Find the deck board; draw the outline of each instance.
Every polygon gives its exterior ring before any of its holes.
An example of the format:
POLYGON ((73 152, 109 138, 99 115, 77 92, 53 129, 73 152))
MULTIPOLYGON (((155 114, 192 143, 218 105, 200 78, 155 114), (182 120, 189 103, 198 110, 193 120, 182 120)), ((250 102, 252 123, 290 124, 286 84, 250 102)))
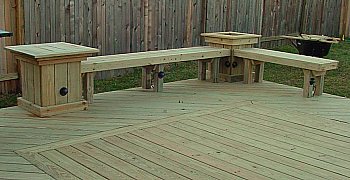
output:
MULTIPOLYGON (((181 130, 175 134, 184 137, 192 137, 190 138, 185 138, 197 142, 201 142, 204 146, 209 144, 212 148, 216 148, 219 151, 223 151, 246 161, 253 162, 268 167, 277 171, 288 172, 290 176, 295 176, 302 179, 318 179, 322 177, 333 178, 337 175, 329 172, 325 172, 321 169, 316 168, 312 166, 308 166, 308 164, 325 164, 310 157, 305 151, 301 154, 295 152, 293 145, 289 148, 282 147, 279 145, 273 144, 269 141, 263 141, 259 138, 253 137, 245 133, 237 133, 236 129, 231 129, 229 134, 226 129, 215 132, 215 128, 208 128, 201 131, 197 128, 183 127, 189 124, 181 125, 183 124, 175 126, 177 127, 181 126, 181 130), (301 169, 289 167, 291 166, 296 167, 303 167, 301 169), (317 174, 312 175, 310 172, 317 172, 317 174), (200 136, 195 136, 195 134, 200 134, 200 136), (210 132, 212 133, 206 133, 205 131, 210 132), (230 132, 235 131, 235 134, 230 132), (195 132, 193 133, 187 133, 189 132, 195 132)), ((174 128, 167 127, 165 130, 172 133, 174 132, 174 128)), ((343 172, 343 167, 334 166, 333 168, 343 172)), ((331 167, 333 162, 331 162, 326 164, 331 167)), ((276 175, 272 176, 276 178, 276 175)), ((341 180, 341 177, 337 178, 341 180)))
POLYGON ((350 179, 350 110, 350 99, 327 94, 322 96, 308 99, 301 97, 302 89, 269 82, 249 85, 238 83, 213 83, 194 80, 187 80, 165 84, 163 93, 155 93, 136 88, 127 90, 97 94, 93 104, 85 111, 63 114, 48 118, 38 118, 17 107, 0 109, 0 178, 37 179, 63 178, 68 179, 102 179, 116 177, 128 179, 295 179, 350 179))
POLYGON ((4 171, 0 171, 0 178, 7 179, 25 180, 29 179, 44 180, 49 180, 53 179, 52 177, 46 174, 31 173, 21 172, 4 171))
MULTIPOLYGON (((67 147, 58 148, 57 150, 64 155, 80 164, 77 166, 84 166, 90 169, 96 173, 102 176, 103 178, 110 179, 116 178, 117 179, 131 179, 131 177, 129 177, 125 174, 119 171, 111 166, 105 164, 105 163, 98 160, 93 157, 95 156, 90 156, 80 151, 80 150, 70 146, 65 146, 67 147)), ((76 169, 76 166, 71 168, 76 169)))
POLYGON ((141 157, 133 153, 115 145, 104 140, 94 140, 90 142, 90 143, 96 147, 98 147, 108 153, 138 168, 143 170, 152 175, 162 179, 166 178, 173 179, 188 179, 176 172, 162 166, 158 164, 152 162, 147 159, 148 157, 141 156, 141 157))
POLYGON ((84 153, 91 156, 96 158, 108 165, 112 167, 117 167, 118 170, 125 172, 129 176, 136 179, 143 179, 141 178, 150 179, 159 179, 158 177, 151 174, 142 169, 140 169, 108 153, 99 148, 87 143, 81 143, 83 144, 79 144, 72 146, 84 153))
MULTIPOLYGON (((265 153, 259 149, 236 140, 240 137, 235 136, 234 140, 227 139, 227 137, 222 137, 194 129, 191 129, 193 133, 189 133, 188 128, 181 129, 167 126, 165 127, 159 127, 166 132, 163 133, 169 133, 173 134, 171 139, 175 139, 173 135, 183 142, 186 141, 185 146, 192 147, 200 150, 204 153, 209 153, 218 158, 229 161, 240 167, 240 169, 245 169, 255 173, 260 174, 266 176, 270 178, 275 178, 279 179, 283 177, 288 177, 288 179, 295 179, 300 178, 300 175, 306 174, 303 171, 296 169, 290 167, 284 164, 280 163, 283 159, 272 153, 265 153)), ((253 178, 248 176, 242 175, 245 178, 253 178)), ((310 179, 313 176, 309 175, 310 179)), ((169 138, 166 139, 170 140, 169 138)))
MULTIPOLYGON (((142 147, 132 144, 127 141, 115 136, 109 136, 111 137, 103 138, 103 140, 114 145, 122 148, 140 157, 146 157, 148 161, 152 162, 168 169, 176 172, 190 179, 202 179, 215 178, 205 173, 197 170, 191 167, 172 160, 158 154, 159 153, 154 153, 145 149, 142 147)), ((167 178, 167 176, 166 176, 162 178, 167 178)))
POLYGON ((339 146, 334 146, 330 144, 324 145, 325 142, 320 141, 317 139, 306 138, 313 136, 305 134, 305 136, 292 132, 284 131, 284 128, 279 129, 279 128, 275 126, 271 126, 271 127, 257 123, 253 122, 249 122, 249 120, 236 118, 231 121, 224 118, 218 118, 214 116, 202 117, 200 122, 198 119, 192 119, 191 124, 197 127, 209 128, 206 126, 213 126, 218 129, 227 129, 228 126, 234 128, 234 132, 242 132, 247 136, 251 136, 258 137, 264 139, 269 140, 269 143, 278 142, 283 145, 289 147, 295 151, 299 151, 299 148, 303 148, 304 151, 312 151, 312 155, 316 154, 321 153, 319 158, 334 158, 335 155, 338 160, 345 160, 348 164, 349 154, 347 151, 339 151, 339 146), (323 153, 332 154, 327 156, 323 156, 322 157, 323 153))
POLYGON ((117 137, 124 140, 139 146, 145 149, 156 153, 163 156, 172 161, 175 161, 184 164, 193 168, 200 172, 208 174, 208 178, 211 178, 214 174, 216 178, 221 179, 230 178, 234 178, 235 176, 219 169, 215 168, 207 164, 199 162, 192 158, 188 158, 184 155, 180 154, 165 147, 156 144, 150 143, 146 140, 144 139, 129 133, 125 133, 127 134, 118 135, 117 137))

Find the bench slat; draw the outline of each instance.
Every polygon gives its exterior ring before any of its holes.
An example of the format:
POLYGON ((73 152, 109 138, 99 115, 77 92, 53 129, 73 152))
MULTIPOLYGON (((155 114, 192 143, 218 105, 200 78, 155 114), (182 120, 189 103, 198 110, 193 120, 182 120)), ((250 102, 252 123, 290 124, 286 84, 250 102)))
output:
POLYGON ((215 58, 223 57, 227 57, 231 55, 231 51, 229 49, 210 47, 207 46, 203 47, 196 47, 176 49, 143 52, 123 54, 103 56, 93 57, 90 58, 86 61, 82 62, 82 73, 93 72, 108 70, 128 68, 145 66, 152 65, 164 64, 178 62, 197 60, 215 58))
POLYGON ((238 49, 234 50, 234 56, 244 58, 251 59, 259 61, 268 62, 284 65, 290 66, 316 71, 325 71, 333 69, 336 69, 338 65, 338 61, 321 58, 307 56, 301 55, 282 52, 263 49, 253 48, 247 48, 243 49, 238 49))

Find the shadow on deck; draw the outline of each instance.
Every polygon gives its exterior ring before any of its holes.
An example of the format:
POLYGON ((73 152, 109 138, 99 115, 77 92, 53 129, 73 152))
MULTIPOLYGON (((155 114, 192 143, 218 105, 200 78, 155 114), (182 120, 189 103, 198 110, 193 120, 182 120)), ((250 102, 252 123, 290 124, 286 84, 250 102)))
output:
POLYGON ((0 109, 0 143, 0 178, 39 179, 57 178, 108 179, 346 179, 350 178, 350 108, 350 99, 326 94, 320 97, 308 99, 301 97, 302 89, 266 82, 260 84, 246 85, 238 83, 231 84, 227 83, 217 84, 193 80, 165 84, 164 93, 154 93, 136 89, 99 94, 95 96, 95 103, 86 111, 55 116, 51 118, 37 118, 17 107, 0 109))

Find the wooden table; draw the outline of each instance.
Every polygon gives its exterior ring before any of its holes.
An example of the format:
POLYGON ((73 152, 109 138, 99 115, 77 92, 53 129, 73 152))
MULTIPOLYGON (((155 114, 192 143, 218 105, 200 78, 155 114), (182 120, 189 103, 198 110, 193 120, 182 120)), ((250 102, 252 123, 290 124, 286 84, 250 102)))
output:
POLYGON ((6 37, 10 37, 14 35, 13 34, 12 32, 8 32, 3 30, 0 30, 0 38, 6 37))
POLYGON ((328 54, 332 44, 337 43, 341 40, 340 39, 321 35, 320 35, 319 35, 299 34, 301 35, 295 36, 289 36, 291 35, 284 36, 280 36, 282 37, 290 40, 292 43, 298 50, 300 55, 314 56, 322 58, 328 54))
POLYGON ((94 53, 98 53, 98 49, 81 46, 62 42, 53 43, 25 45, 5 47, 5 49, 9 50, 14 53, 16 59, 18 59, 20 64, 20 76, 22 87, 22 97, 18 99, 18 105, 23 108, 41 117, 44 117, 71 111, 86 109, 87 105, 86 101, 82 100, 81 75, 81 61, 85 60, 94 53))
POLYGON ((291 35, 281 36, 281 37, 294 40, 301 40, 316 41, 326 43, 337 43, 341 40, 339 38, 335 38, 327 36, 319 35, 299 34, 301 35, 295 36, 289 36, 291 35))

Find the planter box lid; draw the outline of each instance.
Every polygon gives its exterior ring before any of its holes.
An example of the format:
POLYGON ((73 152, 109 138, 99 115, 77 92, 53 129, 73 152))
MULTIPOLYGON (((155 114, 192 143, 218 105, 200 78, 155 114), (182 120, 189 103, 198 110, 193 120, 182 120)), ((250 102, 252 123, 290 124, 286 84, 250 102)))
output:
POLYGON ((245 39, 256 38, 260 38, 261 36, 262 35, 252 34, 236 32, 215 32, 213 33, 202 33, 201 36, 206 37, 216 38, 229 39, 233 40, 240 39, 245 39))
POLYGON ((31 57, 31 58, 40 59, 47 58, 60 57, 76 55, 90 54, 97 53, 100 51, 97 49, 68 43, 62 42, 56 42, 58 43, 53 43, 35 44, 27 45, 9 46, 4 48, 15 53, 27 55, 31 57))

